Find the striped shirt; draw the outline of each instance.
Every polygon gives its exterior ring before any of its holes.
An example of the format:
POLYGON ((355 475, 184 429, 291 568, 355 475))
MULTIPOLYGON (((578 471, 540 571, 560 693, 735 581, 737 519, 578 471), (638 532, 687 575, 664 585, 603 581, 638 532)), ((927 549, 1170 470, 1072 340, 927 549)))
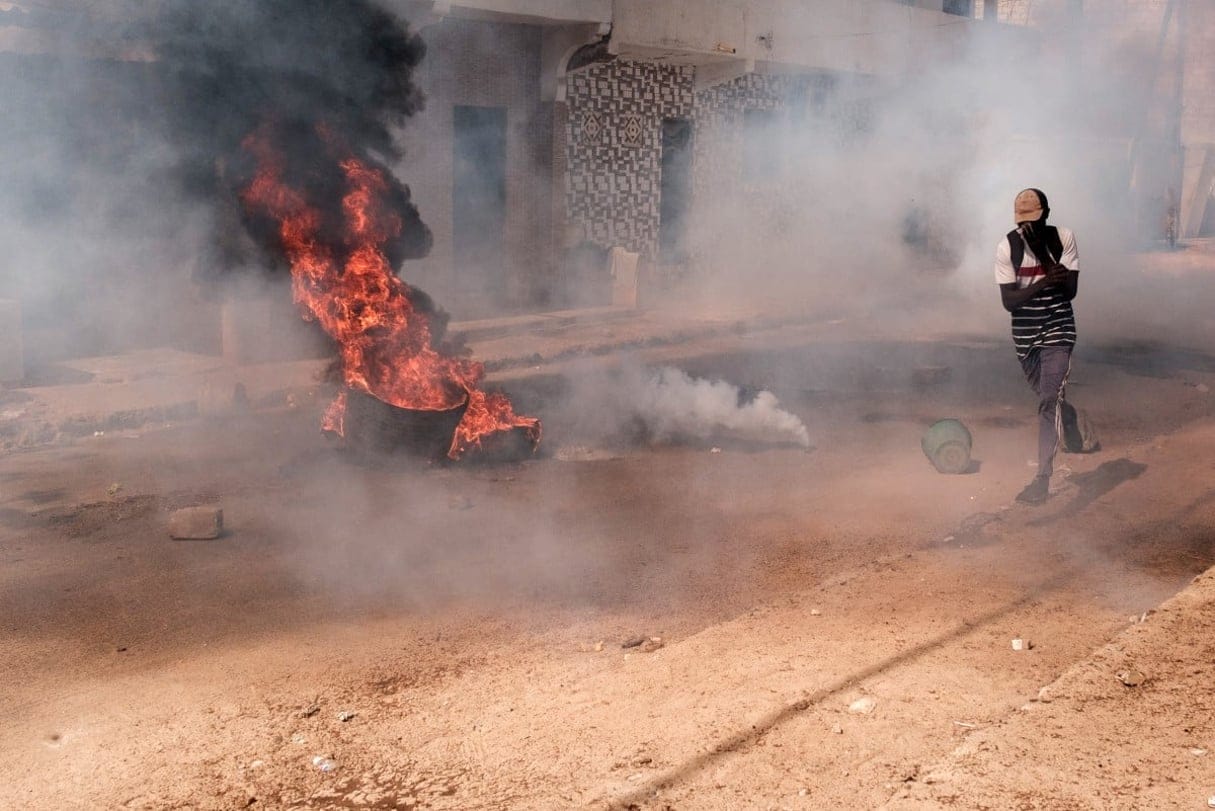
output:
MULTIPOLYGON (((1066 299, 1064 289, 1057 284, 1044 289, 1023 305, 1012 312, 1012 334, 1018 358, 1025 360, 1035 349, 1045 346, 1075 346, 1076 330, 1071 302, 1066 299)), ((1045 270, 1027 244, 1024 248, 1024 254, 1020 270, 1013 267, 1008 239, 1004 237, 998 245, 995 270, 997 284, 1017 283, 1019 290, 1027 287, 1045 275, 1045 270)), ((1058 231, 1063 250, 1059 263, 1071 271, 1079 271, 1078 255, 1074 235, 1070 229, 1059 227, 1058 231)))

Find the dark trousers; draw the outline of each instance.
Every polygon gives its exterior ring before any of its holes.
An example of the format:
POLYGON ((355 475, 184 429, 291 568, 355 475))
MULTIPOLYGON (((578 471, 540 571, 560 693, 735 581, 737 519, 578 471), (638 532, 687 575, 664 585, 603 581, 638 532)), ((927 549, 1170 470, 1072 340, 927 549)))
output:
POLYGON ((1062 412, 1060 404, 1064 399, 1065 388, 1070 370, 1072 347, 1059 347, 1047 346, 1032 350, 1021 364, 1027 380, 1039 398, 1038 411, 1038 475, 1048 477, 1053 473, 1053 461, 1059 446, 1062 433, 1062 412))

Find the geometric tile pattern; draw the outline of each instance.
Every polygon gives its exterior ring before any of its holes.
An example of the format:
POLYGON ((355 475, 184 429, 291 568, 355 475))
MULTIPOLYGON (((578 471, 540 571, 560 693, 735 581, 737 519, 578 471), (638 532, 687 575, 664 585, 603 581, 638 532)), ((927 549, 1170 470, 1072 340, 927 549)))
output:
POLYGON ((622 129, 622 142, 629 146, 641 146, 644 132, 641 116, 635 114, 631 114, 624 117, 622 129))
POLYGON ((659 215, 661 128, 664 117, 692 117, 694 68, 618 60, 592 65, 571 74, 567 79, 568 107, 566 193, 568 221, 582 225, 588 239, 605 247, 620 246, 652 258, 657 253, 659 215))
POLYGON ((715 194, 726 188, 737 190, 746 188, 751 185, 743 170, 744 142, 745 138, 744 123, 746 110, 786 110, 795 98, 804 98, 810 78, 806 76, 775 75, 751 73, 698 92, 695 101, 695 117, 693 194, 715 194))
POLYGON ((767 110, 791 113, 790 120, 814 121, 813 126, 829 125, 822 116, 840 114, 838 109, 827 113, 828 101, 841 78, 839 74, 749 74, 698 92, 694 88, 695 68, 619 60, 589 66, 568 76, 566 201, 568 222, 581 224, 588 239, 605 247, 619 245, 653 259, 658 247, 661 142, 662 120, 671 117, 689 118, 693 121, 692 224, 695 229, 697 200, 734 199, 741 205, 770 205, 768 184, 776 181, 746 177, 746 111, 767 110))
POLYGON ((594 144, 599 142, 603 136, 604 132, 604 126, 603 119, 600 113, 591 111, 583 114, 581 124, 581 142, 584 144, 594 144))

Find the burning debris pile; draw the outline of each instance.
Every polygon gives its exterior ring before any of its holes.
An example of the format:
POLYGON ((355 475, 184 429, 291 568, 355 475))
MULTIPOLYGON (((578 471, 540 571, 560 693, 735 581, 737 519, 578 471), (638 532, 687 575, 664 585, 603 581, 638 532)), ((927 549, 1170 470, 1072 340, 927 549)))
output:
MULTIPOLYGON (((323 238, 321 213, 307 199, 304 192, 285 183, 281 150, 275 148, 274 127, 267 125, 245 139, 245 148, 256 158, 257 174, 243 194, 244 203, 277 221, 282 248, 291 267, 295 301, 336 341, 340 355, 342 381, 348 389, 364 392, 392 406, 413 411, 463 411, 446 454, 455 460, 495 433, 522 429, 534 445, 540 440, 540 421, 516 415, 506 397, 499 393, 488 394, 479 388, 484 366, 474 361, 442 354, 434 347, 428 314, 415 305, 409 289, 394 273, 382 246, 401 235, 402 217, 383 203, 387 187, 384 172, 349 153, 322 125, 317 130, 327 147, 328 159, 340 166, 347 182, 341 201, 344 225, 336 242, 323 238)), ((343 389, 324 415, 323 429, 344 436, 348 392, 343 389)))
POLYGON ((335 343, 342 389, 323 417, 323 429, 343 437, 351 428, 346 414, 351 394, 370 395, 390 407, 418 413, 451 412, 459 416, 445 454, 455 460, 501 434, 522 434, 534 449, 540 438, 540 421, 517 415, 505 395, 482 391, 483 365, 445 351, 441 341, 447 315, 396 275, 401 261, 426 255, 432 242, 406 187, 392 174, 387 162, 399 157, 392 130, 423 105, 411 75, 426 51, 420 39, 392 15, 367 0, 259 0, 249 3, 201 4, 181 0, 171 3, 158 22, 166 28, 162 58, 170 67, 168 89, 189 112, 171 123, 177 141, 188 146, 186 171, 196 188, 208 189, 221 206, 223 198, 242 202, 241 222, 254 247, 234 263, 231 249, 215 274, 256 263, 270 270, 289 268, 295 302, 335 343))

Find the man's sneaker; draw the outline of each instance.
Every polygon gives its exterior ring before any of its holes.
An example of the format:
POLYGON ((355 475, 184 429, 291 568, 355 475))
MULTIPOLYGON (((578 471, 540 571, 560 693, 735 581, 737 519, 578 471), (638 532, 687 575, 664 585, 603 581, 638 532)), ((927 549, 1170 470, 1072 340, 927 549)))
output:
POLYGON ((1028 504, 1041 504, 1047 499, 1049 491, 1049 478, 1044 476, 1037 476, 1016 496, 1016 501, 1028 504))

